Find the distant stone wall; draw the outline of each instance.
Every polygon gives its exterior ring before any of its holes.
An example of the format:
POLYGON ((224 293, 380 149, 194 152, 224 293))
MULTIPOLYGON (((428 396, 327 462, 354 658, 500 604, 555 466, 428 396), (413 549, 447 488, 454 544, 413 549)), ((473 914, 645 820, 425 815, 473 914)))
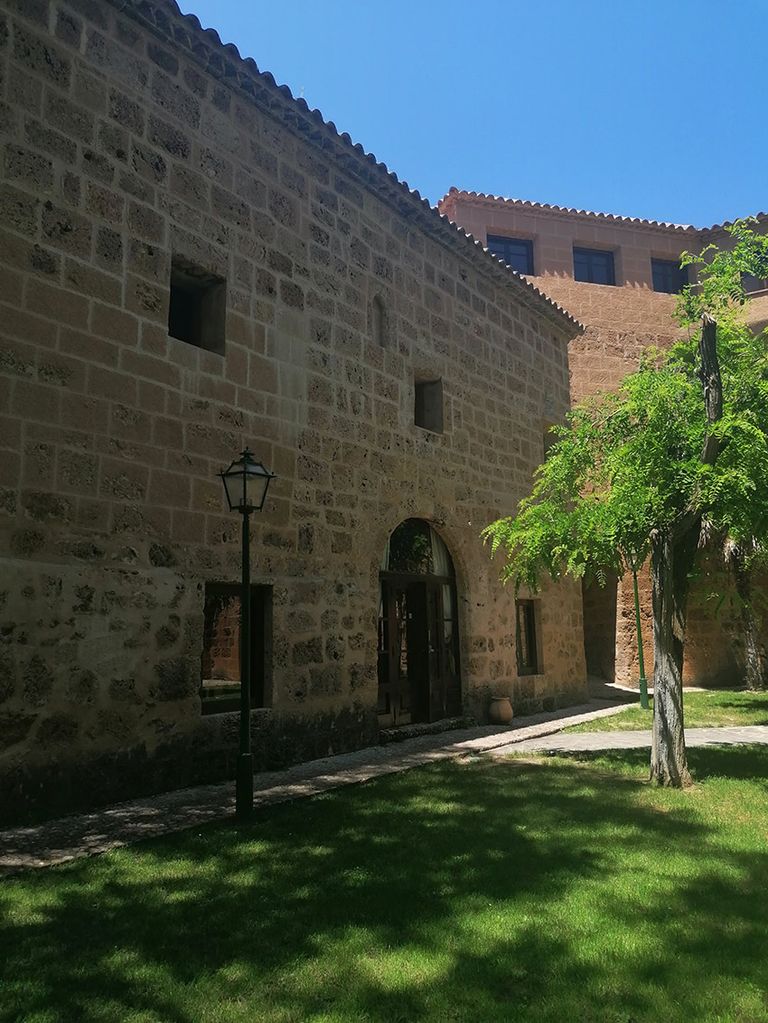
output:
MULTIPOLYGON (((710 242, 727 247, 730 235, 721 229, 709 231, 536 206, 452 191, 441 203, 441 211, 485 244, 489 234, 532 239, 535 275, 529 280, 586 326, 585 332, 569 343, 571 401, 575 403, 591 395, 616 389, 627 374, 638 368, 644 351, 669 348, 680 334, 673 316, 677 296, 653 291, 651 258, 676 260, 682 251, 697 251, 710 242), (617 286, 578 282, 573 279, 573 246, 613 251, 617 286)), ((684 672, 687 684, 740 684, 734 641, 737 634, 729 608, 733 597, 731 581, 713 559, 706 560, 691 591, 684 672)), ((587 587, 584 592, 585 645, 588 669, 625 684, 636 684, 639 676, 632 577, 626 576, 613 588, 587 587)), ((639 580, 646 674, 650 675, 654 666, 650 577, 646 567, 639 580)), ((751 296, 744 311, 748 323, 756 330, 768 325, 768 293, 751 296)))
POLYGON ((516 507, 542 454, 542 424, 562 416, 568 404, 567 343, 576 330, 546 302, 499 268, 322 122, 164 3, 40 0, 0 13, 2 172, 0 196, 0 816, 36 806, 49 811, 230 774, 237 741, 237 714, 200 715, 204 583, 238 581, 241 521, 225 511, 219 472, 247 442, 277 475, 264 512, 253 516, 253 582, 273 587, 272 679, 266 707, 253 713, 257 763, 267 767, 360 746, 377 738, 376 624, 381 556, 389 534, 407 516, 427 518, 443 536, 457 565, 464 707, 483 717, 490 691, 509 691, 517 712, 577 701, 584 693, 581 605, 577 586, 554 587, 543 599, 544 673, 519 680, 516 671, 513 593, 502 588, 478 533, 490 520, 516 507), (226 344, 223 356, 169 336, 169 285, 174 257, 226 282, 226 344), (443 381, 444 433, 414 427, 414 381, 437 378, 443 381))

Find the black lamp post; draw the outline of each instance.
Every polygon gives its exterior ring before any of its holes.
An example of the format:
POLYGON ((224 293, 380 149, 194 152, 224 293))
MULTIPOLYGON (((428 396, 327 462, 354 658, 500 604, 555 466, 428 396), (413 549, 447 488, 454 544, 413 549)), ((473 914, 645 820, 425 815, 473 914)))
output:
POLYGON ((270 481, 275 477, 262 463, 255 460, 247 446, 238 458, 219 474, 222 479, 229 508, 242 514, 242 581, 240 635, 240 744, 236 777, 236 816, 241 819, 250 817, 253 807, 253 764, 250 733, 251 664, 250 566, 250 541, 249 520, 251 511, 263 509, 270 481))

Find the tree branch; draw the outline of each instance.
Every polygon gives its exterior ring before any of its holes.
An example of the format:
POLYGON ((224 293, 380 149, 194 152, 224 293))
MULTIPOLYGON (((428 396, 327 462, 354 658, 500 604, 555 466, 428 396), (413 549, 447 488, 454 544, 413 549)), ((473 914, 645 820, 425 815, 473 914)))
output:
MULTIPOLYGON (((702 328, 699 343, 701 362, 699 376, 702 383, 707 419, 710 427, 722 417, 723 409, 723 391, 716 345, 717 331, 717 323, 707 312, 702 317, 702 328)), ((720 450, 720 440, 709 431, 706 437, 701 456, 701 462, 706 465, 714 465, 720 450)))

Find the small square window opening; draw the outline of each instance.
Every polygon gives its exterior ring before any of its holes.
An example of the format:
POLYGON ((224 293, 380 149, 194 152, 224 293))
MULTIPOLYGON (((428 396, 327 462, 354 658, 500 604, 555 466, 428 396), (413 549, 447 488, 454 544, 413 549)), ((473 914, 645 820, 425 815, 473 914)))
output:
POLYGON ((442 379, 428 381, 415 381, 415 397, 414 420, 416 426, 437 433, 443 433, 443 396, 442 379))
POLYGON ((171 270, 168 332, 171 337, 218 354, 224 355, 225 345, 226 297, 226 284, 225 280, 185 260, 174 257, 171 270))

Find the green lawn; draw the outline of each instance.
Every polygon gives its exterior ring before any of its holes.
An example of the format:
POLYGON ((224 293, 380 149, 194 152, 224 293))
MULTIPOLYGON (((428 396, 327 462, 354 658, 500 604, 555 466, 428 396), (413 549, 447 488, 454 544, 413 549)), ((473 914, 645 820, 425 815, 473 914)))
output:
MULTIPOLYGON (((744 691, 722 690, 710 690, 701 692, 693 691, 684 693, 684 717, 686 727, 738 725, 768 725, 768 692, 759 693, 744 691)), ((650 729, 652 717, 652 698, 651 709, 644 712, 637 703, 616 715, 565 728, 563 732, 581 732, 650 729)))
POLYGON ((522 1023, 683 1023, 768 1021, 768 747, 692 750, 689 758, 700 783, 688 792, 654 790, 645 783, 647 751, 527 761, 480 758, 438 764, 259 813, 252 826, 217 825, 59 868, 0 881, 0 1020, 24 1023, 307 1023, 444 1023, 448 1021, 522 1023))

